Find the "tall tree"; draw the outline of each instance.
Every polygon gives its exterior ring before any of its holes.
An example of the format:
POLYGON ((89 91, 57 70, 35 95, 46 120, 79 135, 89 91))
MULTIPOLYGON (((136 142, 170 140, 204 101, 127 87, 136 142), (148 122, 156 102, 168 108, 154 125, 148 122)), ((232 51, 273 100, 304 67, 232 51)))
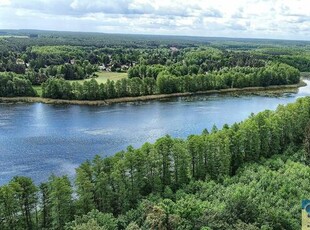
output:
POLYGON ((11 186, 13 187, 20 210, 23 216, 23 220, 25 229, 29 229, 30 230, 36 227, 37 225, 37 217, 35 223, 32 217, 34 213, 37 214, 37 209, 36 211, 37 205, 37 187, 36 187, 31 179, 27 177, 17 176, 19 177, 14 177, 12 181, 11 182, 11 186))
POLYGON ((53 175, 53 176, 50 177, 49 182, 50 189, 51 205, 52 227, 55 229, 60 229, 58 230, 64 229, 65 223, 66 223, 72 220, 73 216, 73 202, 72 197, 73 193, 71 185, 68 177, 67 176, 57 177, 53 175))

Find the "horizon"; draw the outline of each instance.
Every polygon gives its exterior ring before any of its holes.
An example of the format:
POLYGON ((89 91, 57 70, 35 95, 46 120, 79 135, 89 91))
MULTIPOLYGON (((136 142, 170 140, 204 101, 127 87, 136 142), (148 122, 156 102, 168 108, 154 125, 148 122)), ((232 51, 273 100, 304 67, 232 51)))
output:
POLYGON ((309 3, 305 0, 275 0, 240 0, 229 2, 222 0, 203 2, 196 0, 189 2, 184 2, 177 0, 156 1, 152 0, 128 0, 108 1, 64 0, 55 1, 43 0, 21 1, 15 0, 0 0, 0 27, 4 30, 37 30, 67 32, 80 32, 114 34, 155 35, 200 37, 210 37, 285 40, 309 41, 310 29, 310 14, 306 7, 309 3))
MULTIPOLYGON (((56 30, 32 29, 28 28, 22 29, 6 29, 0 28, 0 32, 14 31, 15 32, 44 32, 69 33, 73 33, 71 34, 78 33, 88 34, 109 35, 119 35, 123 36, 130 35, 136 36, 163 37, 170 37, 189 38, 193 38, 208 39, 212 39, 243 40, 256 40, 275 41, 279 41, 298 42, 310 42, 310 37, 307 41, 307 39, 295 39, 275 38, 253 37, 241 37, 219 36, 209 36, 191 35, 187 35, 165 34, 155 34, 129 33, 107 32, 86 31, 62 30, 56 30)), ((8 36, 12 35, 13 36, 12 34, 8 34, 8 36)))

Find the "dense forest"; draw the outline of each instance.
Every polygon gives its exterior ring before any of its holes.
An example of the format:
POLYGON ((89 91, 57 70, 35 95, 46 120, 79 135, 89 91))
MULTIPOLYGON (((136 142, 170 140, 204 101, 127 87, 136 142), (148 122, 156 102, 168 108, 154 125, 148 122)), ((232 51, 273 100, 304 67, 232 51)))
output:
POLYGON ((310 196, 309 182, 310 176, 310 98, 306 97, 286 106, 279 106, 276 111, 264 111, 232 126, 224 125, 221 130, 214 126, 210 131, 204 129, 201 135, 191 135, 185 140, 166 136, 159 139, 153 144, 145 143, 141 148, 135 149, 129 145, 126 151, 117 152, 114 156, 103 158, 97 155, 93 160, 82 163, 76 170, 76 177, 73 185, 67 176, 51 176, 49 180, 37 186, 29 177, 15 176, 9 183, 0 187, 0 228, 5 229, 129 229, 225 229, 300 229, 300 200, 310 196))
MULTIPOLYGON (((308 42, 300 41, 283 41, 248 39, 236 39, 164 36, 128 35, 119 35, 92 33, 83 33, 21 30, 17 31, 7 31, 0 31, 0 81, 8 81, 8 76, 24 80, 24 84, 35 86, 38 96, 60 99, 96 100, 100 99, 168 93, 193 92, 217 89, 293 84, 299 82, 299 72, 310 72, 310 52, 308 42), (109 72, 116 73, 122 72, 127 73, 128 77, 118 81, 98 82, 97 77, 109 72)), ((0 95, 5 97, 18 96, 33 96, 37 94, 26 90, 15 90, 11 89, 1 88, 0 95)))

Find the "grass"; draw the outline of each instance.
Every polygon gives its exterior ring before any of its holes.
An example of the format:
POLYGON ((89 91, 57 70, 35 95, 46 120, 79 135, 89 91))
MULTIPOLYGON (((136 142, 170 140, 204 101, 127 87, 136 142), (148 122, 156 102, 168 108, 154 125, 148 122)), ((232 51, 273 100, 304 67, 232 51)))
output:
MULTIPOLYGON (((108 72, 97 72, 95 73, 99 76, 98 77, 94 79, 99 83, 97 84, 106 83, 108 79, 111 80, 116 81, 125 78, 127 78, 127 73, 108 72)), ((88 81, 91 79, 87 79, 83 80, 78 80, 74 82, 84 83, 82 82, 87 81, 88 81)), ((75 81, 70 81, 73 82, 75 81)))
MULTIPOLYGON (((127 73, 108 72, 107 72, 97 72, 95 73, 99 76, 97 78, 93 78, 99 83, 97 84, 106 83, 108 79, 111 80, 116 81, 125 78, 127 78, 127 73)), ((33 86, 33 87, 37 92, 39 96, 42 96, 42 87, 40 86, 33 86)), ((88 81, 91 79, 86 79, 82 80, 72 80, 69 82, 78 82, 82 84, 84 81, 88 81)))
POLYGON ((33 86, 33 87, 37 92, 40 97, 42 96, 42 87, 40 86, 33 86))
POLYGON ((309 229, 308 226, 310 222, 310 220, 306 211, 304 210, 302 210, 302 230, 307 230, 309 229))

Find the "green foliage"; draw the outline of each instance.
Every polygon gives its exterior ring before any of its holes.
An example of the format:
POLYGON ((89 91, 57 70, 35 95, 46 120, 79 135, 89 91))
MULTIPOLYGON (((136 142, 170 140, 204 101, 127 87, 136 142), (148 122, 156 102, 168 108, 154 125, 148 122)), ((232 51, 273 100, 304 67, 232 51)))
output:
POLYGON ((305 158, 308 165, 310 165, 310 123, 308 123, 305 128, 305 137, 303 142, 304 146, 305 158))
MULTIPOLYGON (((22 74, 34 85, 40 85, 46 81, 51 84, 50 78, 62 78, 66 80, 84 80, 96 76, 98 69, 107 72, 128 72, 129 80, 125 80, 106 83, 101 87, 94 87, 95 92, 87 92, 88 88, 82 90, 80 84, 71 89, 66 84, 60 95, 45 94, 46 97, 64 99, 93 100, 132 96, 151 95, 161 93, 197 92, 216 89, 237 88, 261 86, 294 84, 299 82, 299 71, 310 71, 309 60, 310 60, 309 47, 306 42, 294 42, 253 40, 221 40, 195 38, 138 36, 91 34, 78 34, 50 32, 41 32, 39 34, 25 33, 29 39, 19 38, 26 35, 21 32, 15 32, 19 34, 12 37, 5 37, 0 40, 0 72, 11 72, 22 74)), ((24 96, 29 94, 20 90, 17 94, 24 96)), ((11 92, 2 95, 14 95, 9 89, 5 89, 11 92)), ((11 88, 11 81, 4 85, 11 88)), ((16 84, 25 84, 17 80, 16 84)))
POLYGON ((1 223, 1 228, 5 230, 7 229, 7 230, 16 228, 20 226, 18 216, 19 208, 18 203, 16 198, 15 200, 15 192, 13 188, 10 184, 6 185, 5 185, 0 188, 0 211, 2 220, 1 223))
POLYGON ((73 205, 73 201, 72 196, 73 192, 72 187, 69 180, 67 176, 60 177, 52 176, 51 176, 49 180, 49 185, 51 205, 51 210, 50 208, 52 224, 51 222, 51 224, 53 229, 64 229, 65 224, 70 221, 72 220, 74 212, 73 205))
POLYGON ((179 77, 169 74, 165 71, 160 73, 156 80, 154 78, 146 77, 144 78, 134 77, 127 79, 122 79, 115 82, 109 80, 104 84, 100 85, 93 79, 89 81, 84 81, 82 86, 79 82, 70 83, 61 79, 53 78, 48 79, 43 85, 43 97, 63 99, 95 100, 102 99, 132 96, 152 95, 157 93, 166 94, 185 92, 193 92, 211 90, 217 89, 250 87, 261 86, 280 85, 295 84, 299 82, 300 74, 298 70, 285 64, 276 63, 272 63, 264 67, 257 68, 243 67, 236 67, 231 69, 225 68, 219 71, 206 74, 179 76, 179 77))
POLYGON ((36 212, 37 196, 37 189, 33 182, 30 178, 24 177, 14 177, 11 182, 7 185, 1 187, 0 192, 0 209, 1 217, 4 218, 0 224, 1 229, 16 229, 14 228, 23 229, 34 229, 38 224, 34 217, 33 213, 36 212))
POLYGON ((88 230, 92 229, 97 230, 95 229, 102 230, 113 230, 117 229, 117 222, 116 218, 113 217, 113 215, 106 213, 102 213, 97 210, 92 210, 92 211, 82 216, 76 216, 74 221, 67 223, 65 229, 68 230, 88 230))
POLYGON ((66 46, 34 46, 31 48, 31 52, 38 55, 46 55, 50 54, 55 55, 69 55, 69 56, 80 52, 81 54, 81 49, 76 48, 78 47, 66 46))
POLYGON ((50 78, 49 80, 42 84, 42 96, 44 97, 64 99, 70 99, 72 96, 72 88, 71 84, 63 79, 59 79, 55 78, 56 79, 50 78))
MULTIPOLYGON (((246 162, 257 162, 263 157, 269 157, 273 154, 282 152, 292 144, 302 144, 304 132, 303 126, 309 121, 309 111, 310 103, 308 97, 286 107, 280 106, 276 112, 267 111, 251 117, 247 120, 231 127, 198 136, 190 136, 186 142, 167 136, 159 139, 154 145, 146 144, 140 150, 129 147, 126 153, 121 152, 113 157, 104 159, 96 158, 96 165, 110 165, 104 171, 107 179, 106 183, 107 188, 100 188, 109 191, 105 197, 105 209, 103 204, 98 206, 99 211, 111 210, 116 214, 123 213, 136 206, 138 201, 143 197, 148 197, 151 193, 159 195, 164 198, 177 201, 164 205, 155 205, 145 210, 146 214, 141 221, 138 215, 127 221, 127 225, 134 220, 141 227, 171 229, 176 222, 181 223, 185 230, 199 228, 203 223, 207 224, 211 218, 212 223, 211 228, 218 229, 234 225, 236 229, 241 228, 256 228, 257 213, 262 211, 255 206, 255 201, 248 194, 253 191, 252 187, 245 183, 248 187, 238 189, 232 186, 237 182, 232 181, 231 190, 221 191, 214 195, 217 188, 211 189, 214 182, 206 182, 207 189, 201 190, 198 186, 194 193, 201 194, 201 199, 209 194, 218 197, 214 204, 204 203, 191 196, 175 196, 174 192, 184 186, 188 185, 189 181, 204 180, 208 178, 227 184, 227 176, 237 172, 239 167, 246 162), (205 210, 211 207, 210 216, 204 216, 205 210), (227 194, 226 198, 220 198, 220 194, 227 194), (274 151, 273 148, 279 142, 279 146, 274 151), (225 207, 225 211, 229 216, 225 214, 221 207, 225 207), (118 207, 114 203, 116 196, 118 207), (212 210, 218 205, 219 210, 212 210), (285 134, 280 130, 286 130, 285 134), (218 225, 220 221, 223 225, 218 225), (213 216, 214 212, 218 214, 213 216), (225 203, 221 204, 224 199, 225 203)), ((278 218, 283 214, 274 213, 274 224, 280 224, 289 228, 297 223, 278 218)), ((260 225, 267 225, 263 221, 260 225)), ((262 216, 267 219, 272 217, 262 216)), ((259 174, 258 178, 263 176, 259 174)))
POLYGON ((39 189, 27 177, 16 177, 8 184, 0 187, 0 229, 84 229, 88 228, 103 229, 164 229, 298 229, 300 225, 300 200, 310 196, 309 182, 310 174, 307 153, 309 134, 310 98, 306 97, 286 106, 279 106, 276 111, 264 111, 238 124, 218 130, 214 127, 211 133, 205 132, 201 135, 192 135, 186 140, 175 139, 169 136, 162 137, 153 144, 147 143, 137 150, 130 146, 125 150, 105 159, 97 156, 91 161, 86 161, 78 168, 74 188, 66 176, 61 177, 51 176, 48 182, 41 184, 39 189))
MULTIPOLYGON (((279 106, 275 112, 265 111, 230 127, 226 124, 221 131, 214 126, 210 133, 205 129, 201 135, 193 135, 184 140, 166 136, 159 139, 153 144, 147 143, 137 150, 131 146, 113 156, 104 158, 97 156, 91 161, 86 161, 76 169, 76 177, 73 186, 67 176, 59 177, 51 176, 49 180, 39 186, 34 185, 31 179, 24 177, 15 177, 7 184, 0 187, 0 229, 99 229, 203 229, 207 230, 236 229, 300 229, 300 200, 310 196, 309 183, 310 174, 309 165, 309 135, 310 101, 308 97, 286 106, 279 106)), ((163 93, 193 92, 218 89, 293 84, 299 83, 300 71, 309 71, 309 52, 307 44, 303 42, 212 40, 207 45, 202 38, 162 38, 142 36, 138 39, 132 35, 105 35, 79 35, 68 33, 43 32, 36 39, 4 38, 0 39, 0 72, 0 96, 34 96, 35 92, 31 86, 43 83, 42 97, 66 99, 92 100, 163 93), (81 83, 66 81, 73 79, 84 79, 89 77, 100 67, 113 71, 128 71, 129 78, 99 84, 94 78, 81 83)))
POLYGON ((35 96, 37 95, 33 88, 32 87, 31 82, 24 77, 20 75, 18 75, 11 73, 0 73, 0 96, 3 97, 25 96, 35 96))
POLYGON ((23 221, 25 224, 25 229, 30 229, 34 228, 34 225, 32 217, 32 212, 36 210, 35 206, 37 202, 37 189, 33 182, 30 178, 24 177, 14 177, 11 183, 12 188, 13 187, 15 195, 17 202, 21 208, 22 217, 23 221))

